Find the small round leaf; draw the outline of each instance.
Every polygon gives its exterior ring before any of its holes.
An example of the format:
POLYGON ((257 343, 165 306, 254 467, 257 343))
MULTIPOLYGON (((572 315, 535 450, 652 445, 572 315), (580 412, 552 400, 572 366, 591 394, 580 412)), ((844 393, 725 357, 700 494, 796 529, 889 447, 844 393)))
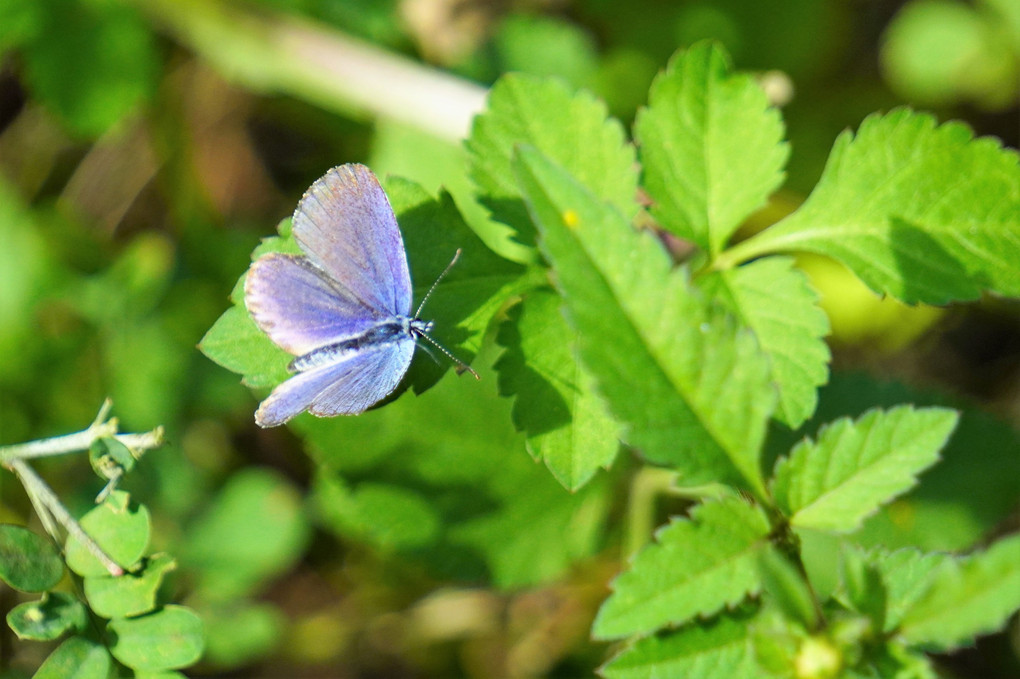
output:
POLYGON ((15 589, 26 592, 42 592, 56 585, 64 574, 63 564, 55 547, 50 541, 21 526, 5 524, 0 526, 0 579, 15 589))
POLYGON ((115 658, 125 665, 137 670, 155 671, 185 667, 194 663, 201 657, 204 647, 204 639, 202 622, 195 612, 183 606, 169 605, 156 612, 136 618, 124 618, 112 620, 108 628, 114 639, 111 650, 115 658))
POLYGON ((45 593, 40 600, 23 603, 13 608, 7 615, 7 622, 19 639, 38 641, 53 641, 69 630, 83 631, 87 623, 86 611, 82 603, 69 594, 59 592, 45 593))
POLYGON ((118 576, 92 576, 84 578, 84 590, 90 606, 95 613, 105 618, 116 618, 140 615, 155 609, 157 593, 166 573, 176 568, 176 563, 170 555, 160 554, 148 559, 142 570, 118 576))
MULTIPOLYGON (((126 569, 135 564, 142 556, 148 544, 150 532, 150 520, 148 511, 145 507, 128 502, 128 494, 122 491, 115 491, 104 503, 89 511, 80 521, 82 528, 115 562, 126 569)), ((68 567, 77 574, 84 576, 95 576, 108 575, 107 569, 76 539, 69 536, 66 546, 66 559, 68 567)))
POLYGON ((122 443, 113 437, 105 437, 94 440, 89 448, 89 459, 94 471, 102 478, 108 480, 120 477, 133 469, 136 461, 130 450, 122 443))
POLYGON ((109 654, 105 648, 81 637, 71 637, 64 642, 45 660, 32 679, 109 679, 112 662, 109 654))

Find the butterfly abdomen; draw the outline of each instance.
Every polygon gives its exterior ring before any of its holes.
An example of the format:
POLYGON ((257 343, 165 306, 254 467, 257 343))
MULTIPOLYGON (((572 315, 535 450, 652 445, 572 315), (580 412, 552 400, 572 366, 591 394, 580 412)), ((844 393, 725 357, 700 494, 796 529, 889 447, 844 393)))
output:
POLYGON ((325 365, 338 363, 362 352, 385 348, 401 341, 413 339, 411 318, 399 316, 379 323, 357 336, 319 347, 308 353, 297 357, 289 364, 288 369, 293 372, 301 372, 325 365))

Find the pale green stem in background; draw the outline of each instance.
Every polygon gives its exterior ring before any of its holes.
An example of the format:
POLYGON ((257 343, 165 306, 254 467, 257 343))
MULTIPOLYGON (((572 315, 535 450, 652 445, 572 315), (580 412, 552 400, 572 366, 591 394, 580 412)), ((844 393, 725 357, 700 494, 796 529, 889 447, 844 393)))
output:
POLYGON ((628 503, 628 510, 623 549, 625 558, 633 557, 647 542, 655 529, 656 498, 668 491, 677 477, 676 473, 666 469, 646 467, 637 472, 632 479, 628 503))
POLYGON ((483 109, 486 89, 477 84, 345 36, 336 30, 285 14, 253 10, 245 5, 213 0, 134 0, 135 4, 159 26, 211 64, 227 78, 251 90, 287 94, 335 112, 367 119, 382 117, 409 124, 442 139, 457 142, 467 136, 473 116, 483 109))
MULTIPOLYGON (((82 528, 51 489, 27 463, 28 459, 64 454, 88 450, 95 440, 106 437, 114 437, 128 448, 136 459, 146 450, 160 446, 163 442, 163 428, 159 427, 149 432, 138 434, 117 434, 117 422, 116 418, 106 419, 113 404, 108 398, 102 405, 96 418, 88 428, 80 432, 63 436, 0 447, 0 465, 11 470, 18 476, 45 528, 56 541, 60 542, 55 523, 62 525, 69 535, 79 541, 113 575, 122 575, 123 571, 82 528)), ((109 483, 97 501, 101 501, 111 491, 109 483)))
POLYGON ((643 548, 655 531, 657 497, 666 495, 690 500, 694 502, 725 496, 730 490, 723 484, 712 483, 699 486, 677 486, 678 473, 662 468, 646 467, 637 472, 632 480, 628 506, 628 512, 624 542, 624 556, 628 559, 643 548))

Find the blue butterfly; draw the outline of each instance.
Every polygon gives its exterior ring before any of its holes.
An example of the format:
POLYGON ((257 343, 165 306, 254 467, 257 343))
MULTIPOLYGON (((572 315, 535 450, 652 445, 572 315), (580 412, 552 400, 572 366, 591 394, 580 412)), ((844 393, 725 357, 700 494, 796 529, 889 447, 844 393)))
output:
MULTIPOLYGON (((245 284, 245 305, 257 325, 276 344, 296 357, 287 367, 296 374, 276 387, 258 408, 254 418, 260 427, 278 426, 306 410, 319 417, 359 414, 394 391, 410 366, 417 339, 423 337, 472 374, 479 376, 428 336, 434 324, 411 314, 412 288, 405 250, 394 212, 378 180, 368 168, 359 164, 348 164, 331 169, 307 190, 293 214, 293 235, 305 256, 272 253, 259 258, 249 269, 245 284)), ((459 255, 459 251, 425 296, 422 306, 459 255)))

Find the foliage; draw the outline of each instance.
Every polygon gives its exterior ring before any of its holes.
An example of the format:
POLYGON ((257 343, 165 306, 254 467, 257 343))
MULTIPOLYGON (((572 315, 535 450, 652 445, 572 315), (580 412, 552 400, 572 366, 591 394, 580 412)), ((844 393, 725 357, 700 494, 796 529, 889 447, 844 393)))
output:
MULTIPOLYGON (((20 589, 46 593, 12 608, 7 623, 25 639, 61 641, 44 663, 19 643, 13 664, 41 676, 103 676, 119 663, 141 677, 167 676, 205 645, 203 672, 288 673, 448 676, 609 676, 932 676, 954 672, 1015 674, 1016 658, 991 650, 1020 603, 1018 537, 1009 534, 1020 466, 1020 435, 972 402, 844 371, 848 366, 946 386, 1002 413, 1015 412, 1011 349, 1020 287, 1020 172, 1013 143, 972 133, 964 107, 916 113, 862 72, 847 78, 848 25, 877 45, 892 88, 926 107, 964 100, 992 110, 1015 105, 1016 18, 1008 2, 908 2, 884 34, 847 3, 794 0, 779 9, 739 0, 710 3, 574 3, 569 17, 522 7, 480 18, 473 3, 438 22, 395 3, 168 1, 13 1, 0 7, 0 83, 26 98, 0 109, 0 352, 14 360, 0 361, 0 444, 50 435, 85 417, 92 401, 110 392, 132 427, 166 422, 171 445, 141 465, 106 438, 89 450, 97 472, 122 474, 131 486, 86 513, 101 481, 78 479, 72 464, 41 466, 92 536, 133 574, 114 579, 71 539, 66 554, 80 592, 60 585, 63 562, 35 533, 10 526, 0 532, 0 578, 20 589), (290 357, 256 329, 243 304, 244 268, 267 251, 299 252, 285 219, 274 236, 255 244, 327 166, 357 159, 376 170, 397 213, 419 301, 458 247, 464 254, 423 309, 437 339, 480 372, 481 382, 448 376, 450 363, 418 354, 400 389, 356 419, 300 416, 282 430, 254 431, 253 403, 286 377, 290 357), (367 127, 358 105, 338 101, 320 61, 330 44, 300 16, 491 83, 487 101, 462 147, 421 134, 400 111, 367 127), (168 627, 181 633, 176 643, 147 648, 168 627)), ((31 508, 1 475, 4 520, 27 524, 31 508)), ((995 117, 970 117, 977 130, 995 130, 995 117)))
MULTIPOLYGON (((769 196, 782 174, 781 122, 750 79, 730 75, 724 52, 705 43, 677 56, 653 85, 649 106, 637 118, 635 134, 654 218, 705 253, 677 267, 651 231, 633 230, 633 166, 623 155, 619 126, 588 99, 547 81, 509 76, 492 90, 489 111, 478 119, 468 144, 479 199, 526 244, 536 239, 570 326, 559 329, 549 292, 505 279, 490 294, 524 294, 523 311, 510 316, 499 336, 506 353, 497 366, 503 391, 517 400, 518 423, 535 449, 557 431, 569 441, 602 428, 584 416, 596 391, 622 426, 622 438, 650 462, 674 469, 684 485, 722 483, 747 492, 753 503, 734 495, 704 502, 662 531, 617 580, 592 629, 597 638, 643 637, 669 627, 671 655, 638 642, 606 667, 606 672, 636 663, 646 671, 680 671, 688 635, 703 635, 702 623, 761 596, 761 608, 739 618, 745 641, 767 626, 791 637, 791 654, 778 659, 781 674, 821 648, 836 654, 829 670, 876 671, 892 648, 958 643, 981 631, 998 628, 1020 604, 1015 562, 1002 557, 1011 541, 944 567, 956 569, 913 586, 928 593, 906 606, 894 597, 872 602, 852 579, 836 585, 851 593, 846 603, 815 597, 810 580, 772 553, 777 548, 801 563, 797 537, 802 530, 853 534, 871 514, 914 486, 917 475, 934 463, 958 421, 952 410, 903 406, 834 422, 781 457, 769 485, 762 475, 762 445, 770 416, 796 426, 810 415, 828 357, 815 298, 777 251, 815 251, 840 258, 875 289, 907 302, 967 300, 984 291, 1016 296, 1020 273, 1008 253, 1018 248, 1020 205, 1018 158, 988 139, 976 140, 958 123, 937 127, 930 117, 903 109, 865 119, 857 135, 841 135, 816 190, 799 210, 736 247, 727 247, 737 226, 769 196), (924 606, 968 610, 968 618, 939 621, 924 606), (902 611, 900 624, 887 630, 873 628, 889 619, 887 606, 902 611), (800 319, 801 333, 783 337, 781 318, 800 319), (554 374, 541 356, 557 350, 554 374), (564 406, 533 409, 536 397, 564 406), (854 631, 834 637, 836 621, 854 631), (985 595, 998 597, 995 611, 982 602, 985 595), (576 344, 576 355, 561 352, 563 344, 576 344)), ((590 457, 588 446, 569 446, 545 461, 563 485, 576 490, 608 456, 590 457)), ((238 370, 223 354, 223 328, 215 328, 204 345, 210 356, 238 370)), ((375 502, 374 522, 394 521, 400 502, 375 502)), ((874 553, 861 557, 865 573, 881 564, 874 553)), ((740 662, 753 667, 753 644, 745 644, 740 662)), ((455 320, 467 299, 446 301, 455 320)), ((259 363, 249 352, 245 372, 250 380, 259 363)), ((883 592, 888 585, 876 574, 870 587, 883 592)), ((237 297, 231 315, 246 319, 237 297)))
POLYGON ((167 575, 178 567, 175 559, 166 553, 147 554, 152 531, 148 509, 133 502, 128 492, 114 489, 116 483, 150 444, 138 445, 139 435, 100 437, 98 430, 114 421, 105 421, 106 405, 96 423, 80 434, 0 449, 3 464, 19 474, 41 518, 56 539, 54 520, 66 526, 68 535, 61 555, 51 544, 22 526, 0 524, 0 580, 21 591, 41 594, 41 598, 14 606, 6 616, 8 626, 21 640, 52 641, 66 637, 41 665, 36 677, 108 677, 117 663, 134 673, 165 672, 192 665, 200 658, 205 643, 201 619, 191 608, 165 603, 160 593, 167 575), (29 457, 70 452, 88 445, 97 474, 110 481, 96 505, 76 523, 61 516, 65 511, 49 490, 25 465, 29 457), (79 597, 57 589, 66 566, 74 575, 79 597))

